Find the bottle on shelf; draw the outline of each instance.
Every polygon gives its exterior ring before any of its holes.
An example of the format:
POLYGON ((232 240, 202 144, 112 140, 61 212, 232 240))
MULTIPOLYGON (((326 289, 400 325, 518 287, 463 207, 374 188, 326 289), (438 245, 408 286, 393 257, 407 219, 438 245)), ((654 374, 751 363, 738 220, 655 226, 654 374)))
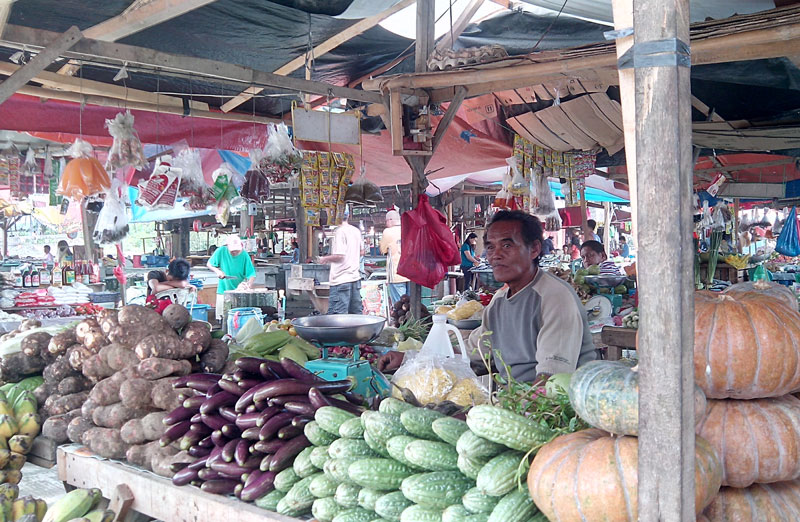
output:
POLYGON ((91 262, 82 263, 82 283, 89 286, 91 279, 91 262))
POLYGON ((24 283, 24 279, 23 272, 20 268, 16 268, 13 273, 14 275, 14 286, 18 287, 22 287, 24 283))
POLYGON ((71 285, 75 283, 76 274, 75 269, 68 264, 64 270, 64 284, 71 285))
POLYGON ((23 284, 22 286, 26 288, 31 287, 31 271, 29 266, 26 266, 23 273, 23 284))
POLYGON ((57 262, 54 266, 52 274, 52 282, 53 286, 60 287, 63 285, 63 273, 62 269, 57 262))
POLYGON ((50 286, 52 281, 52 275, 46 264, 44 264, 40 270, 40 282, 41 286, 50 286))
POLYGON ((100 263, 92 263, 91 268, 92 268, 91 273, 90 279, 90 283, 95 284, 101 283, 100 267, 100 263))
POLYGON ((33 288, 38 288, 40 285, 40 275, 38 270, 36 266, 32 264, 31 273, 31 285, 29 285, 33 288))

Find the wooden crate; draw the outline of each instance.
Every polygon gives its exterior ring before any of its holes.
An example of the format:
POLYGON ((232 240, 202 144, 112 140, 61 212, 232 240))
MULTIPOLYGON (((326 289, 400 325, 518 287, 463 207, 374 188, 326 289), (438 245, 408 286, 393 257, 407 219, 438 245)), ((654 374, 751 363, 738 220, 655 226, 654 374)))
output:
POLYGON ((621 327, 605 326, 601 332, 601 339, 603 344, 607 345, 607 360, 618 360, 622 358, 622 349, 632 350, 636 350, 636 336, 637 330, 635 329, 621 327))
POLYGON ((152 518, 172 522, 187 522, 229 520, 240 522, 296 522, 296 519, 261 509, 250 503, 240 501, 235 498, 206 493, 193 486, 176 486, 169 480, 120 462, 97 458, 85 448, 72 446, 58 447, 58 475, 60 480, 72 486, 83 488, 99 488, 106 498, 112 499, 119 487, 127 486, 133 498, 130 509, 152 518))
POLYGON ((51 468, 56 465, 58 444, 53 440, 40 435, 33 440, 32 448, 30 452, 27 456, 27 461, 40 467, 51 468))

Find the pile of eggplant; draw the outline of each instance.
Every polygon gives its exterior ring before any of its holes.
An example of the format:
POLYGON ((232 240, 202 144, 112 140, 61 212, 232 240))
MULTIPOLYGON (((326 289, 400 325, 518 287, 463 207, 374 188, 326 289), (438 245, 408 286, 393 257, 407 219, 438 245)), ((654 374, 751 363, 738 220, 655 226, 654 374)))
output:
POLYGON ((208 492, 226 495, 233 494, 245 501, 254 501, 272 490, 275 474, 293 465, 294 457, 311 444, 304 435, 304 425, 314 419, 316 409, 323 406, 335 406, 359 414, 365 409, 363 396, 350 392, 354 384, 354 380, 325 381, 290 359, 284 358, 280 363, 253 357, 243 357, 235 361, 237 371, 224 374, 193 374, 177 378, 174 382, 174 388, 191 388, 195 395, 185 399, 182 405, 168 414, 164 421, 169 426, 161 440, 162 447, 179 441, 180 447, 198 460, 190 464, 176 467, 172 482, 178 486, 193 484, 208 492))

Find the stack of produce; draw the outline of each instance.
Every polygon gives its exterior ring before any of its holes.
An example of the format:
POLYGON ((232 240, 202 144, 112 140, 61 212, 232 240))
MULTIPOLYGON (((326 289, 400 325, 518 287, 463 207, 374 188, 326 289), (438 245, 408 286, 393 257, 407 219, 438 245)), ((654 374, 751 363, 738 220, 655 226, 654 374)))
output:
POLYGON ((47 508, 46 501, 30 496, 19 498, 19 487, 15 484, 5 483, 0 486, 0 519, 10 522, 42 522, 46 516, 47 508))
POLYGON ((47 509, 45 516, 39 519, 39 522, 68 522, 72 521, 109 522, 113 521, 116 515, 113 510, 104 509, 100 506, 103 502, 101 489, 94 488, 92 489, 76 489, 67 493, 47 509))
POLYGON ((764 284, 733 286, 722 295, 698 291, 695 297, 695 380, 709 398, 708 412, 697 428, 697 434, 710 441, 723 463, 722 491, 703 514, 712 522, 732 519, 735 513, 736 520, 765 520, 796 519, 799 512, 800 470, 800 400, 791 394, 800 387, 800 317, 791 295, 781 287, 764 284))
MULTIPOLYGON (((579 416, 593 428, 557 437, 539 450, 531 466, 527 480, 530 494, 537 506, 549 519, 564 522, 591 520, 630 522, 638 519, 638 477, 638 372, 627 363, 613 361, 594 361, 581 367, 572 375, 568 390, 570 402, 579 416), (593 487, 603 483, 603 488, 593 487)), ((719 490, 722 479, 722 466, 714 450, 708 442, 697 436, 695 451, 695 509, 698 514, 710 503, 719 490)), ((706 402, 704 394, 696 388, 695 399, 695 415, 698 420, 704 415, 706 402)))
POLYGON ((379 411, 365 411, 360 417, 334 407, 324 407, 317 410, 315 420, 305 425, 305 435, 312 444, 295 458, 294 465, 274 477, 274 490, 255 501, 258 506, 289 516, 303 516, 310 511, 319 522, 366 522, 378 519, 407 522, 426 521, 486 520, 496 522, 543 520, 526 491, 519 483, 528 467, 528 454, 552 436, 552 431, 508 410, 486 405, 474 406, 464 422, 429 409, 415 407, 393 398, 380 402, 379 411))
POLYGON ((176 379, 174 386, 187 386, 194 394, 166 416, 164 422, 169 426, 161 440, 161 446, 167 446, 178 440, 180 448, 197 459, 194 463, 174 466, 173 482, 177 485, 195 484, 205 491, 220 494, 234 494, 244 501, 254 501, 271 491, 275 480, 310 443, 303 429, 313 418, 318 408, 335 405, 355 413, 362 412, 363 397, 348 393, 353 384, 351 380, 325 382, 288 357, 279 363, 261 358, 243 357, 236 360, 236 370, 223 374, 195 374, 176 379))
POLYGON ((225 365, 228 353, 227 344, 213 338, 207 323, 192 320, 189 312, 183 306, 172 304, 160 315, 150 309, 135 305, 123 307, 119 312, 107 311, 53 337, 47 346, 46 357, 54 359, 44 370, 44 383, 35 392, 40 402, 40 413, 48 417, 43 427, 44 435, 60 443, 70 441, 87 445, 96 454, 108 458, 126 458, 131 462, 166 476, 171 476, 169 465, 174 461, 191 461, 188 455, 173 447, 161 448, 158 442, 166 430, 162 420, 193 392, 189 389, 173 389, 172 382, 175 377, 201 370, 220 371, 225 365))
POLYGON ((19 388, 11 388, 7 397, 4 392, 0 392, 0 483, 18 484, 22 478, 21 470, 32 447, 33 441, 40 431, 40 419, 37 413, 37 402, 32 392, 19 388))
POLYGON ((311 360, 320 358, 320 349, 291 333, 288 328, 274 327, 270 322, 262 332, 248 337, 238 353, 247 356, 267 359, 276 362, 284 358, 289 358, 302 365, 311 360))

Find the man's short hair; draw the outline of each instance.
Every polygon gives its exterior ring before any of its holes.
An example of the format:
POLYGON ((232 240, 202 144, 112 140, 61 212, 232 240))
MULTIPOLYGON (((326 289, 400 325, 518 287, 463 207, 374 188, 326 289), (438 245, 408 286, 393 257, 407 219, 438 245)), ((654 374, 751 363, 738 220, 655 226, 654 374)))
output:
POLYGON ((590 219, 586 221, 588 227, 593 231, 595 231, 597 226, 596 220, 590 219))
POLYGON ((588 240, 581 245, 580 250, 583 250, 584 248, 588 248, 593 251, 600 254, 605 254, 605 250, 602 244, 595 240, 588 240))
POLYGON ((185 259, 181 258, 177 258, 169 263, 168 268, 168 272, 175 280, 184 281, 189 279, 190 271, 190 263, 185 259))
POLYGON ((521 227, 521 232, 524 243, 528 246, 532 246, 535 241, 539 241, 540 245, 544 242, 543 233, 543 228, 541 222, 537 217, 522 211, 517 210, 511 211, 503 210, 496 213, 490 222, 489 227, 498 222, 519 222, 521 227))

